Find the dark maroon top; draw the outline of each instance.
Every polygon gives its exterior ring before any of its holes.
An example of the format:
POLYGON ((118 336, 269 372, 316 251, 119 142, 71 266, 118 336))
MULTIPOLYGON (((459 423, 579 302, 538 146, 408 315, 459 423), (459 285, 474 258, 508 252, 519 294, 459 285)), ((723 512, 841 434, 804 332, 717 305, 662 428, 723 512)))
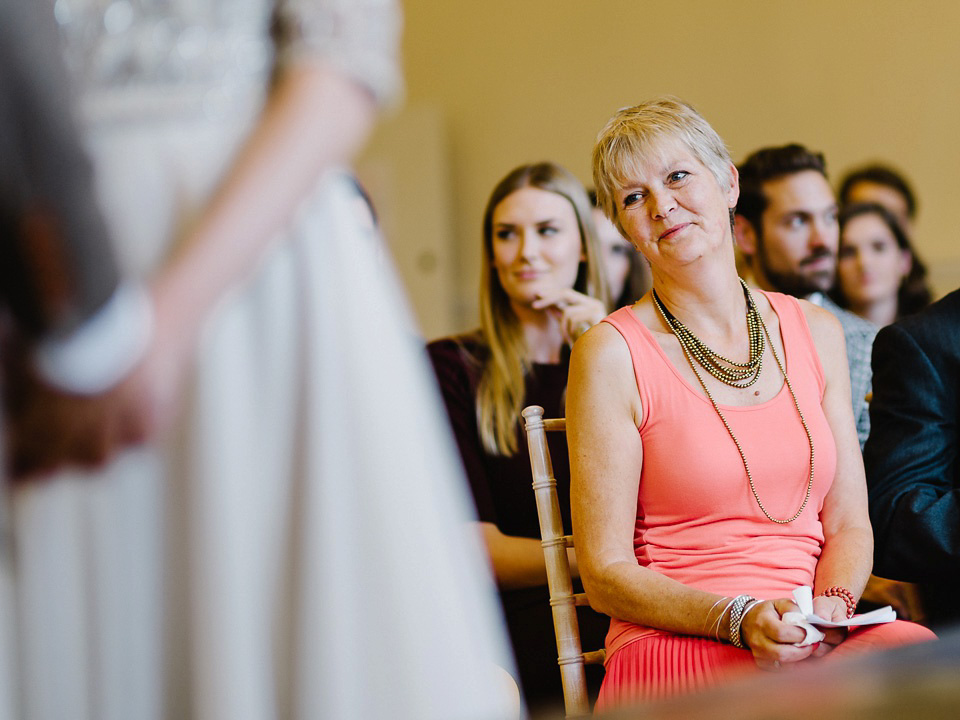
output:
MULTIPOLYGON (((511 457, 490 454, 484 448, 480 438, 476 413, 477 389, 487 350, 472 336, 438 340, 429 344, 428 351, 434 366, 477 507, 479 520, 493 523, 506 535, 540 539, 540 533, 525 433, 520 420, 517 425, 518 451, 511 457)), ((536 404, 544 407, 546 418, 563 416, 562 401, 567 379, 568 362, 556 364, 535 364, 527 378, 524 405, 536 404)), ((565 436, 549 432, 548 438, 565 533, 570 533, 569 463, 565 436)))
MULTIPOLYGON (((480 439, 476 414, 477 387, 488 352, 478 333, 438 340, 428 344, 428 352, 437 376, 476 505, 479 519, 494 524, 506 535, 541 539, 529 458, 522 420, 517 424, 518 452, 510 457, 491 454, 485 450, 480 439)), ((521 683, 530 709, 562 705, 562 692, 548 591, 545 585, 540 587, 501 591, 500 595, 517 660, 521 683)), ((564 416, 563 402, 568 372, 568 358, 557 364, 534 364, 526 379, 524 406, 535 404, 544 408, 546 418, 564 416)), ((571 533, 569 463, 565 434, 547 433, 565 533, 571 533)), ((582 646, 588 651, 602 648, 610 619, 587 608, 578 608, 582 646)), ((594 695, 602 678, 602 669, 588 666, 588 681, 594 695)))

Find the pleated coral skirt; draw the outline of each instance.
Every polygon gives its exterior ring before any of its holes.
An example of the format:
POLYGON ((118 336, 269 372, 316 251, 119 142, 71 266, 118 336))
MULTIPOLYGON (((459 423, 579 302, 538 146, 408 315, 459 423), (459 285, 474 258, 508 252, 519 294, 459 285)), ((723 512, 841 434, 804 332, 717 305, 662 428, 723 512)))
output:
MULTIPOLYGON (((604 681, 595 708, 599 712, 637 703, 652 701, 704 689, 741 675, 759 671, 751 652, 703 638, 659 633, 638 639, 620 648, 607 659, 604 681)), ((933 640, 937 638, 928 628, 900 620, 890 623, 854 629, 837 648, 821 659, 810 659, 802 662, 825 662, 875 650, 933 640)))

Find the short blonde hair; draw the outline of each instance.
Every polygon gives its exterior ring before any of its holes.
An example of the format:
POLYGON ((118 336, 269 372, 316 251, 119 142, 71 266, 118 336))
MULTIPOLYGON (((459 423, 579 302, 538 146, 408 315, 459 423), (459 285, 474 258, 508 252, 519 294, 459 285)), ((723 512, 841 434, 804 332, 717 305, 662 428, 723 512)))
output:
POLYGON ((732 161, 726 145, 709 123, 688 103, 673 97, 661 97, 638 105, 617 111, 599 134, 593 152, 593 177, 599 206, 610 220, 623 232, 619 219, 616 194, 636 174, 638 164, 661 141, 675 139, 683 143, 695 158, 708 168, 722 187, 730 183, 731 177, 730 168, 732 161))

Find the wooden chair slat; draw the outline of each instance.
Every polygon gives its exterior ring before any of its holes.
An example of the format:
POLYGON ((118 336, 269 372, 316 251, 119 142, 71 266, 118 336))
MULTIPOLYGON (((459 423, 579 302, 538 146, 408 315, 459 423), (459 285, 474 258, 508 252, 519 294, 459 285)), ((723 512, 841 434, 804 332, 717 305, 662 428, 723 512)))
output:
POLYGON ((574 547, 574 538, 563 533, 559 502, 549 449, 546 439, 546 432, 566 432, 565 418, 543 419, 543 407, 532 405, 522 411, 526 431, 544 556, 546 565, 551 608, 553 617, 566 713, 567 717, 579 717, 590 713, 584 664, 603 664, 605 650, 582 652, 576 606, 589 606, 586 593, 574 593, 567 551, 567 547, 574 547))

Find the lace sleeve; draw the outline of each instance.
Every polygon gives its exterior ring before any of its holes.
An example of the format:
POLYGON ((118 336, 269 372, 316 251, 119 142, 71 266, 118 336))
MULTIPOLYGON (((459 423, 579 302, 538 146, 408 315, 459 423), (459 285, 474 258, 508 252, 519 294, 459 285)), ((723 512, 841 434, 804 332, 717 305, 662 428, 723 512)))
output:
POLYGON ((401 82, 398 56, 401 25, 400 9, 395 0, 276 0, 273 21, 273 33, 277 49, 277 62, 279 66, 312 58, 320 58, 335 65, 370 90, 381 104, 390 101, 399 94, 401 82))

